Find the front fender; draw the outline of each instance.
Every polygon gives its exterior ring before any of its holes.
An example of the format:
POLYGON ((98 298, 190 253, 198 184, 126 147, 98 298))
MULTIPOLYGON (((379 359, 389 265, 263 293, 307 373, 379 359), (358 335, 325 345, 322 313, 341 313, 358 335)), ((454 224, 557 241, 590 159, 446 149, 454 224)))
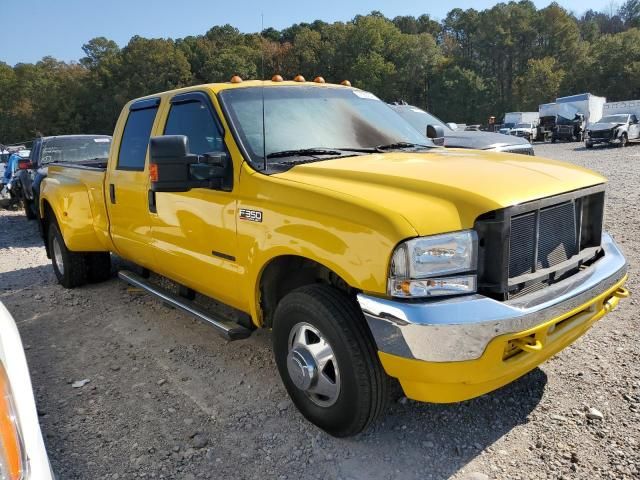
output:
POLYGON ((72 251, 85 252, 108 251, 105 245, 101 242, 100 237, 96 234, 89 193, 85 185, 75 179, 60 177, 48 177, 41 183, 41 190, 39 208, 40 214, 43 220, 48 211, 47 206, 53 214, 63 236, 67 248, 72 251))

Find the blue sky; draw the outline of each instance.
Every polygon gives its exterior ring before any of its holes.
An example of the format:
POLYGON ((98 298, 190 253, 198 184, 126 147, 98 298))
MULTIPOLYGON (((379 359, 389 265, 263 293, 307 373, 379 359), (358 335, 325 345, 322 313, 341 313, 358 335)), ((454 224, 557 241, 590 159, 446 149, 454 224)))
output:
MULTIPOLYGON (((205 33, 213 25, 230 23, 246 33, 260 31, 260 14, 264 13, 265 27, 283 28, 295 23, 320 19, 328 22, 350 20, 354 15, 379 10, 387 16, 429 14, 438 20, 454 7, 482 9, 496 4, 496 0, 459 0, 434 2, 414 0, 379 1, 375 0, 326 0, 318 1, 300 0, 295 2, 280 0, 261 1, 251 0, 216 1, 210 0, 100 0, 0 0, 0 60, 12 65, 19 62, 35 62, 47 54, 66 61, 79 59, 83 55, 81 45, 93 37, 102 36, 112 39, 122 46, 135 34, 147 37, 169 37, 174 38, 205 33)), ((611 2, 607 0, 558 0, 564 7, 579 14, 590 8, 602 11, 611 2)), ((539 8, 548 5, 551 1, 533 1, 539 8)))

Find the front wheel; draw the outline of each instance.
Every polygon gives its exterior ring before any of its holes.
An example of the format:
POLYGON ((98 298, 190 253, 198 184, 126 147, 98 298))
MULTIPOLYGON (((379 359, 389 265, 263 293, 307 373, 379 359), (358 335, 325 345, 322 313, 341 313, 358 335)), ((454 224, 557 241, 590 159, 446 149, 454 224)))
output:
POLYGON ((623 133, 620 138, 620 141, 618 145, 621 148, 623 148, 627 146, 628 142, 628 138, 626 133, 623 133))
POLYGON ((388 379, 378 359, 375 346, 362 315, 355 302, 342 292, 330 286, 317 284, 302 287, 286 295, 277 306, 273 327, 273 346, 276 363, 285 387, 296 406, 307 419, 330 434, 339 437, 347 437, 361 432, 379 416, 386 407, 388 379))
POLYGON ((52 261, 54 272, 59 283, 66 288, 72 288, 80 286, 86 283, 87 279, 87 267, 84 255, 68 250, 58 226, 55 222, 51 222, 48 228, 48 243, 52 261))

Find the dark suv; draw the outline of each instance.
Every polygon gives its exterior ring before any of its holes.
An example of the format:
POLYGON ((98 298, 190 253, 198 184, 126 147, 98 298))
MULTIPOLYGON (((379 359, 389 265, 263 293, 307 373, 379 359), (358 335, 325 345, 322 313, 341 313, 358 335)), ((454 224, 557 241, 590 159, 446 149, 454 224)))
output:
POLYGON ((31 151, 31 162, 34 173, 30 175, 26 170, 20 176, 24 198, 25 211, 27 218, 34 219, 38 217, 40 189, 40 184, 47 175, 48 165, 55 163, 98 166, 102 164, 106 165, 111 144, 111 136, 105 135, 65 135, 61 136, 42 137, 35 139, 31 151))

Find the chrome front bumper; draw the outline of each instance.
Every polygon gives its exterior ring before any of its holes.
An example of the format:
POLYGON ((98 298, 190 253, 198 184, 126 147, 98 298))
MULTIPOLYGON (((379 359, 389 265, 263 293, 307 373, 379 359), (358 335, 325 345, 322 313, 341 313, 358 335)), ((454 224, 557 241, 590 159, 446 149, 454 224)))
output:
POLYGON ((475 360, 480 357, 491 340, 500 335, 523 331, 567 313, 612 288, 626 275, 627 267, 626 260, 612 238, 603 232, 602 241, 604 256, 589 267, 562 281, 556 283, 542 290, 508 301, 501 302, 481 295, 471 295, 419 302, 409 302, 359 294, 357 298, 376 342, 379 351, 407 358, 436 362, 475 360))

